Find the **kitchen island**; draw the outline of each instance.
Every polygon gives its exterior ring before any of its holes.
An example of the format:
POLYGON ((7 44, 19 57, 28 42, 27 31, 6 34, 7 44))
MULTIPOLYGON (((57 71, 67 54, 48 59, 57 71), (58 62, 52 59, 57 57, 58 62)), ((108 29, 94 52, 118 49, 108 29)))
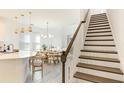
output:
POLYGON ((35 52, 25 51, 19 51, 21 52, 6 53, 0 53, 0 83, 24 83, 26 81, 29 71, 29 59, 30 57, 35 55, 36 54, 35 52))

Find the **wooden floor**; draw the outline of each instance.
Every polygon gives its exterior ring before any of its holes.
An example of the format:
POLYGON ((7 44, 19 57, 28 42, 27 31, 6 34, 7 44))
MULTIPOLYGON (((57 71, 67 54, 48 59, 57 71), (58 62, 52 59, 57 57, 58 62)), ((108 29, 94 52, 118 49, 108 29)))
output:
POLYGON ((35 72, 34 80, 31 79, 32 75, 31 74, 31 70, 26 81, 26 83, 61 83, 61 63, 53 64, 55 63, 46 63, 48 64, 44 64, 44 72, 43 70, 44 74, 42 75, 44 75, 42 79, 41 72, 42 71, 39 71, 35 72))

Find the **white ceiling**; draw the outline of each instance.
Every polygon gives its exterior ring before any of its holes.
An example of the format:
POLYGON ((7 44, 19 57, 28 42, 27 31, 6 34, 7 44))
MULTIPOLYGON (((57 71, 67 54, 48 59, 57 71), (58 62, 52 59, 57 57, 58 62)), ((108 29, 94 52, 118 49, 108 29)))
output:
POLYGON ((43 28, 46 27, 46 23, 48 20, 49 26, 50 27, 61 27, 74 24, 78 22, 79 22, 80 18, 80 10, 78 9, 30 9, 32 10, 26 9, 25 10, 23 9, 0 9, 0 16, 5 17, 12 19, 14 19, 15 16, 21 17, 19 16, 22 14, 26 15, 25 16, 25 20, 26 18, 25 24, 26 22, 28 23, 29 18, 28 13, 31 12, 32 12, 32 23, 36 26, 43 28))

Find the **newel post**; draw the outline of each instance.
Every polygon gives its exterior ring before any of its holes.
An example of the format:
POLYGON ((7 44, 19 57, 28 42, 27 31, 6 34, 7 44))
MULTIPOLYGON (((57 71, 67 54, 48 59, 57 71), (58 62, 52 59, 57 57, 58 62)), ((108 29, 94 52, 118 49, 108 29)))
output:
POLYGON ((65 51, 63 51, 61 56, 62 68, 62 83, 65 83, 65 69, 66 57, 65 51))

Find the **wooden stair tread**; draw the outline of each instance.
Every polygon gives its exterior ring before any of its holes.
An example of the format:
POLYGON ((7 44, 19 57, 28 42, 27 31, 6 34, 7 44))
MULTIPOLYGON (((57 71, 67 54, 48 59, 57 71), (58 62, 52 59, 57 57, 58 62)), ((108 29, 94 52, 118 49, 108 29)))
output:
POLYGON ((98 33, 108 33, 112 31, 88 31, 87 34, 98 33))
POLYGON ((84 59, 95 60, 104 61, 111 62, 120 63, 120 61, 118 59, 112 58, 101 57, 91 56, 80 55, 79 58, 84 59))
POLYGON ((99 19, 101 18, 97 19, 99 18, 92 18, 91 17, 90 22, 93 21, 107 21, 109 20, 105 17, 106 18, 101 19, 103 18, 99 19))
POLYGON ((106 18, 108 16, 104 15, 92 15, 91 18, 98 18, 105 17, 106 18))
POLYGON ((92 20, 91 18, 90 23, 95 22, 108 22, 108 19, 100 20, 92 20))
POLYGON ((108 24, 110 22, 101 22, 99 23, 90 23, 89 26, 94 25, 104 24, 108 24))
POLYGON ((110 35, 88 35, 85 37, 105 37, 112 36, 112 34, 110 35))
POLYGON ((106 15, 104 16, 100 16, 94 17, 96 16, 91 16, 90 20, 93 19, 108 19, 106 15))
POLYGON ((109 51, 97 50, 81 50, 81 52, 88 52, 101 53, 108 53, 113 54, 117 54, 117 52, 115 51, 109 51))
POLYGON ((113 73, 123 75, 122 71, 118 68, 108 67, 95 65, 83 63, 78 63, 77 66, 78 67, 90 69, 102 71, 113 73))
POLYGON ((84 41, 115 41, 112 39, 87 39, 84 41))
POLYGON ((92 29, 88 28, 88 32, 90 30, 99 30, 106 29, 110 29, 110 27, 105 27, 101 28, 90 28, 92 29))
POLYGON ((102 20, 100 21, 104 20, 108 20, 106 17, 104 18, 91 18, 90 21, 97 21, 102 20))
POLYGON ((109 47, 115 47, 115 45, 108 45, 102 44, 104 45, 100 44, 84 44, 84 46, 96 46, 109 47))
POLYGON ((106 16, 102 16, 94 17, 92 16, 90 20, 95 19, 107 19, 107 17, 106 16))
POLYGON ((80 79, 93 82, 96 83, 123 83, 123 81, 116 80, 102 77, 92 75, 79 72, 76 72, 74 75, 74 77, 80 79))
POLYGON ((99 22, 95 23, 97 22, 91 23, 88 24, 109 24, 109 22, 107 21, 105 22, 99 22))
POLYGON ((99 27, 109 26, 109 24, 105 24, 103 25, 94 26, 90 26, 87 28, 99 27))
POLYGON ((92 18, 91 17, 90 22, 95 21, 108 21, 108 19, 107 18, 101 19, 92 18))
POLYGON ((105 15, 95 15, 93 16, 92 14, 91 19, 100 18, 107 18, 107 16, 105 15))
POLYGON ((101 20, 108 20, 108 18, 106 17, 101 18, 97 17, 99 18, 91 18, 90 21, 101 20))
POLYGON ((108 21, 96 21, 98 22, 94 21, 89 23, 91 24, 89 25, 94 24, 101 24, 99 23, 104 24, 102 23, 107 24, 108 24, 108 21))
POLYGON ((106 26, 96 27, 92 26, 94 27, 88 27, 88 29, 94 29, 105 28, 109 28, 111 26, 106 26))

